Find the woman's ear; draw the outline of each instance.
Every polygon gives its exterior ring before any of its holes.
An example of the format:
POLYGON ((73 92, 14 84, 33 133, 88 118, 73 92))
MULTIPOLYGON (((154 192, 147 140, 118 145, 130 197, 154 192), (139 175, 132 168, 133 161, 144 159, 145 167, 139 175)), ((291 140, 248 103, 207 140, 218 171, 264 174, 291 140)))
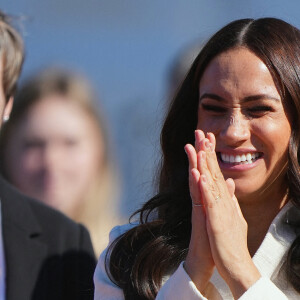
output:
POLYGON ((12 97, 11 96, 5 106, 3 114, 3 121, 5 122, 9 120, 9 118, 13 105, 14 98, 12 97))

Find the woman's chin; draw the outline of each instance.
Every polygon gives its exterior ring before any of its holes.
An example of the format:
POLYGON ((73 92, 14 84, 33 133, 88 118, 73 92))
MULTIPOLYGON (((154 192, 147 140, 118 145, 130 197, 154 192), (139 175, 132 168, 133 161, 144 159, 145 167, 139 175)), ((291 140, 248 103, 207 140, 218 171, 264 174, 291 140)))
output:
POLYGON ((253 188, 249 187, 251 186, 244 187, 246 186, 241 186, 237 184, 236 183, 235 190, 235 195, 239 202, 250 201, 251 201, 252 198, 254 202, 255 199, 257 199, 257 189, 253 188))

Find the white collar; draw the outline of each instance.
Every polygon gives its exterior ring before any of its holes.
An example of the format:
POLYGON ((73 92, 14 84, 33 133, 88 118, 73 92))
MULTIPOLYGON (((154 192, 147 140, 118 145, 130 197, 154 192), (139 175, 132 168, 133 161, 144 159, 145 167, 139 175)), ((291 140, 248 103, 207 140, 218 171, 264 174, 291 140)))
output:
MULTIPOLYGON (((272 222, 266 235, 261 245, 253 257, 253 261, 263 277, 272 278, 276 277, 285 260, 287 252, 296 236, 295 224, 300 222, 300 214, 292 203, 288 202, 280 211, 272 222)), ((223 299, 231 299, 232 295, 229 288, 216 269, 211 279, 211 283, 216 287, 223 299)))

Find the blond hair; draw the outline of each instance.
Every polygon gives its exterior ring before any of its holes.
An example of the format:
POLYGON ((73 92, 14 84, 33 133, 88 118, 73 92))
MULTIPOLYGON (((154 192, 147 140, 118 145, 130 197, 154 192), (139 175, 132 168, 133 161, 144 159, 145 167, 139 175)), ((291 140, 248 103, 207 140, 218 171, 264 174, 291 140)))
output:
POLYGON ((3 73, 2 82, 6 100, 7 101, 14 95, 16 88, 18 79, 22 68, 24 57, 24 48, 22 39, 20 35, 17 31, 12 25, 12 18, 0 11, 0 53, 3 65, 3 73))

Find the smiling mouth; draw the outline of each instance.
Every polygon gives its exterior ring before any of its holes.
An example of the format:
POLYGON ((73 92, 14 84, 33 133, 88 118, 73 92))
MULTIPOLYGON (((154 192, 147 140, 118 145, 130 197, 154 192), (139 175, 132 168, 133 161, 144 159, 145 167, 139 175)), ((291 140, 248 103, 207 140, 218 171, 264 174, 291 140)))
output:
POLYGON ((235 155, 218 152, 217 155, 219 159, 222 163, 229 164, 239 165, 242 164, 249 164, 253 163, 257 160, 263 156, 263 153, 256 152, 250 153, 251 152, 238 155, 235 155))

